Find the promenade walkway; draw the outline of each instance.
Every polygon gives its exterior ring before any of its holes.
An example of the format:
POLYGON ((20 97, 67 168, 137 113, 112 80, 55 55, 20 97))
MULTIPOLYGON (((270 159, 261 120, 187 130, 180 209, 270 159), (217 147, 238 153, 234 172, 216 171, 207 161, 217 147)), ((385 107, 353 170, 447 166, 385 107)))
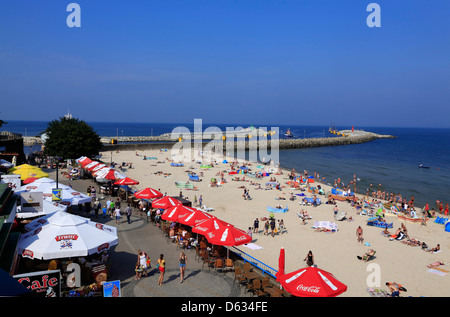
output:
MULTIPOLYGON (((180 272, 178 262, 180 253, 175 244, 167 240, 163 235, 162 230, 134 211, 131 217, 131 221, 129 225, 125 215, 118 225, 113 218, 100 216, 96 220, 95 216, 90 216, 95 221, 117 227, 118 231, 119 243, 110 254, 111 272, 109 280, 121 280, 122 297, 247 297, 252 296, 245 288, 234 282, 234 273, 218 271, 206 267, 202 268, 202 261, 195 260, 195 249, 190 249, 185 251, 188 260, 186 268, 184 283, 180 283, 180 272), (152 264, 148 277, 143 277, 139 280, 135 280, 135 265, 137 261, 137 252, 139 248, 151 257, 152 264), (155 265, 161 253, 166 261, 166 270, 163 285, 158 285, 159 272, 155 265)), ((71 180, 70 184, 75 190, 85 193, 88 186, 95 186, 98 193, 100 188, 92 180, 71 180)), ((82 216, 88 216, 84 210, 80 211, 74 205, 73 212, 82 216)), ((70 180, 59 175, 59 182, 68 185, 70 180)), ((99 193, 97 197, 105 197, 100 201, 104 206, 108 196, 99 193)), ((51 179, 56 179, 55 171, 49 171, 51 179)), ((122 202, 121 211, 125 209, 122 202)), ((118 197, 113 197, 115 201, 118 197)))

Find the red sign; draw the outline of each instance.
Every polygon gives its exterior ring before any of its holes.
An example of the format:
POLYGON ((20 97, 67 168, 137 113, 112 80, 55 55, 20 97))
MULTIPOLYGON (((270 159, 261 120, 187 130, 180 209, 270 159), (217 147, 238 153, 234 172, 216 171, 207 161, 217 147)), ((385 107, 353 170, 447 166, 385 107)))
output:
POLYGON ((65 235, 60 235, 55 237, 56 242, 57 241, 66 240, 77 240, 79 236, 76 234, 67 234, 65 235))

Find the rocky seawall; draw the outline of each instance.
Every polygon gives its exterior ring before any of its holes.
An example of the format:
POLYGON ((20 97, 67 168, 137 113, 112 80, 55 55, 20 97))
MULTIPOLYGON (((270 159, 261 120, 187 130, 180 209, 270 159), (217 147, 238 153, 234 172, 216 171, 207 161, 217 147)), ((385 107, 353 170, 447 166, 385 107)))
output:
MULTIPOLYGON (((234 147, 236 149, 251 149, 265 148, 269 149, 274 148, 285 149, 304 148, 345 145, 363 143, 379 139, 394 138, 396 136, 388 135, 382 135, 370 132, 359 130, 356 131, 346 130, 339 131, 341 136, 331 137, 296 139, 271 139, 261 138, 258 140, 254 140, 247 138, 243 138, 239 140, 227 139, 218 141, 210 140, 211 141, 203 140, 200 144, 211 146, 218 146, 222 145, 225 149, 230 149, 234 147)), ((143 136, 117 137, 101 137, 101 141, 104 146, 113 145, 122 148, 135 148, 138 143, 140 148, 170 147, 180 142, 178 139, 172 139, 170 135, 163 135, 159 136, 143 136)), ((42 140, 38 137, 23 137, 24 142, 24 146, 30 146, 38 144, 42 144, 42 140)), ((195 142, 200 139, 192 137, 191 142, 195 142)), ((188 142, 190 141, 182 138, 181 142, 188 142)))
MULTIPOLYGON (((356 144, 368 142, 379 139, 395 138, 395 136, 389 135, 381 135, 369 132, 361 131, 339 131, 343 136, 317 138, 295 139, 266 139, 254 140, 250 139, 240 140, 232 140, 228 139, 217 141, 205 141, 191 140, 191 147, 195 144, 202 144, 202 147, 217 148, 222 146, 224 150, 234 149, 254 150, 261 148, 272 149, 272 148, 287 149, 309 148, 313 147, 334 146, 356 144)), ((105 149, 129 149, 162 148, 170 148, 176 144, 179 146, 189 142, 189 140, 174 140, 167 136, 159 137, 130 137, 108 138, 101 138, 105 149), (117 145, 111 140, 117 139, 117 145)))

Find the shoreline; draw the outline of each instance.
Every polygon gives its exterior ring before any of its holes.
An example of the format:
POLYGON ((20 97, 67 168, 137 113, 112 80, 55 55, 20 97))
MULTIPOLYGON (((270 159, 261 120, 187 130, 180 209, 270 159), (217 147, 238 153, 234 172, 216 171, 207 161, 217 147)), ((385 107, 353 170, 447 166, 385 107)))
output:
MULTIPOLYGON (((187 169, 204 173, 203 181, 196 183, 197 191, 181 190, 192 201, 194 196, 202 195, 205 205, 213 208, 212 214, 246 231, 253 226, 253 219, 270 216, 266 206, 288 205, 289 209, 286 213, 281 214, 275 213, 275 219, 283 219, 288 232, 272 237, 261 234, 253 234, 254 242, 261 249, 253 250, 242 245, 237 248, 278 270, 278 257, 280 248, 284 247, 286 251, 286 272, 296 270, 305 265, 302 261, 308 251, 312 250, 319 268, 329 271, 348 286, 348 291, 340 296, 368 297, 366 281, 370 273, 366 270, 369 264, 377 264, 381 269, 380 284, 379 288, 386 290, 384 283, 388 281, 395 281, 404 285, 409 290, 403 296, 450 296, 450 292, 445 286, 450 276, 437 276, 427 272, 427 265, 436 261, 449 262, 450 237, 443 232, 442 226, 429 221, 427 226, 405 222, 396 217, 386 217, 387 222, 393 222, 393 233, 404 222, 411 237, 424 241, 432 248, 439 242, 442 250, 439 254, 432 254, 404 244, 399 241, 392 241, 381 235, 381 229, 365 225, 367 216, 357 215, 356 210, 349 203, 337 201, 338 209, 347 212, 347 218, 351 216, 353 221, 335 221, 332 206, 324 203, 316 207, 299 205, 299 197, 294 201, 289 200, 290 194, 298 192, 286 186, 289 171, 281 167, 282 175, 273 175, 282 186, 281 190, 259 190, 253 183, 265 184, 269 178, 257 179, 246 177, 246 181, 232 181, 233 177, 242 175, 224 175, 227 182, 219 187, 209 187, 209 180, 230 168, 229 164, 218 163, 209 169, 201 169, 197 162, 186 162, 184 167, 172 167, 168 161, 174 159, 169 152, 162 152, 156 149, 124 150, 102 152, 104 160, 117 162, 131 162, 134 168, 122 171, 129 177, 139 181, 140 185, 134 186, 135 190, 147 187, 158 188, 172 196, 179 196, 180 189, 175 186, 175 182, 187 180, 187 169), (335 222, 338 226, 338 231, 334 233, 316 232, 311 227, 315 221, 326 221, 335 222), (366 264, 360 262, 355 256, 365 253, 369 247, 377 251, 376 258, 366 264), (364 229, 364 241, 369 243, 370 247, 356 241, 355 231, 358 225, 364 229), (303 210, 313 217, 304 226, 296 214, 303 210), (252 200, 246 200, 242 198, 242 185, 248 189, 252 200), (403 262, 410 258, 415 258, 414 262, 403 262), (144 160, 144 156, 157 158, 144 160), (285 200, 276 200, 284 195, 285 200)), ((331 185, 321 184, 326 193, 331 190, 331 185)), ((257 163, 250 162, 249 168, 254 169, 257 163)), ((305 192, 306 196, 311 198, 311 193, 305 192)), ((358 198, 366 196, 357 193, 358 198)), ((242 158, 238 162, 246 162, 242 158)), ((260 229, 264 226, 260 223, 260 229)))

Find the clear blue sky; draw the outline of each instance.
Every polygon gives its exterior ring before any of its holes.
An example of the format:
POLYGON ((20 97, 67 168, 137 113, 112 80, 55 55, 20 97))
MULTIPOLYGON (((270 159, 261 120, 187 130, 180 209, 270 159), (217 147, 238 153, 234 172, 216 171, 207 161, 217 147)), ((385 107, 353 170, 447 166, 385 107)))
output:
POLYGON ((86 121, 193 122, 193 118, 202 118, 204 122, 224 123, 297 124, 325 124, 368 126, 391 126, 450 127, 450 0, 391 0, 387 1, 337 0, 145 0, 140 1, 60 0, 0 0, 0 118, 4 120, 54 120, 69 111, 75 116, 86 121), (68 28, 66 7, 73 1, 81 6, 81 28, 68 28), (368 28, 366 7, 373 1, 381 6, 381 28, 368 28))

